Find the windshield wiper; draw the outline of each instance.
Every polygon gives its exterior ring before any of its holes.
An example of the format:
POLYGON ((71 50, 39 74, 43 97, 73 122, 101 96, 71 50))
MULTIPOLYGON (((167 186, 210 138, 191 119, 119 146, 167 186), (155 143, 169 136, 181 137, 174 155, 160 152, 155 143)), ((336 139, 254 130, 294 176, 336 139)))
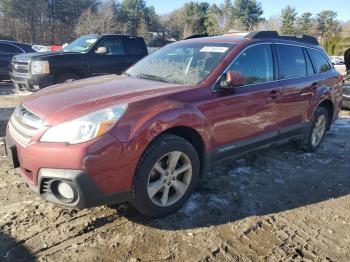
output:
POLYGON ((148 74, 141 74, 136 76, 137 78, 146 79, 159 81, 167 83, 173 83, 173 82, 165 78, 159 76, 148 74))

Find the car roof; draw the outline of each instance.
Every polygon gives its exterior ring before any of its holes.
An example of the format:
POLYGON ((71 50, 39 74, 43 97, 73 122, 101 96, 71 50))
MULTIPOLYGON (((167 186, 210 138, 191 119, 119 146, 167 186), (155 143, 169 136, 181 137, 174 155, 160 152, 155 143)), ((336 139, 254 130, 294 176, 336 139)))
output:
POLYGON ((143 37, 139 37, 130 35, 123 34, 109 33, 106 33, 102 34, 89 34, 84 36, 92 36, 97 37, 101 38, 99 37, 112 36, 120 36, 134 38, 140 39, 143 37))
POLYGON ((0 40, 0 43, 10 44, 18 47, 22 49, 27 52, 33 52, 36 50, 33 50, 32 46, 30 44, 20 43, 15 41, 7 40, 0 40))
POLYGON ((180 41, 180 42, 187 43, 218 43, 235 44, 248 43, 246 44, 257 42, 268 42, 281 43, 308 47, 316 49, 323 50, 324 49, 320 46, 305 42, 305 43, 300 41, 296 41, 291 38, 291 39, 276 38, 270 37, 272 38, 256 38, 252 39, 241 36, 219 35, 221 36, 213 36, 205 37, 191 38, 180 41))
POLYGON ((244 41, 246 41, 250 40, 240 36, 210 36, 208 37, 202 37, 186 39, 181 41, 181 42, 194 43, 223 43, 236 44, 240 43, 244 41))

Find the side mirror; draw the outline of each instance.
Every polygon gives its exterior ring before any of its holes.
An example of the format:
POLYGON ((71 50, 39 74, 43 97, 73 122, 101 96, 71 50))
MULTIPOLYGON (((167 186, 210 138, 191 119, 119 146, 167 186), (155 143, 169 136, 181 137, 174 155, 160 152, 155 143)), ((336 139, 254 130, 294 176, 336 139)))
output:
POLYGON ((227 71, 226 74, 226 78, 223 82, 222 80, 221 87, 223 88, 227 88, 238 87, 246 84, 246 80, 242 73, 238 71, 227 71))
POLYGON ((95 52, 97 54, 98 54, 102 55, 107 53, 107 48, 105 47, 98 47, 97 51, 96 49, 95 52))

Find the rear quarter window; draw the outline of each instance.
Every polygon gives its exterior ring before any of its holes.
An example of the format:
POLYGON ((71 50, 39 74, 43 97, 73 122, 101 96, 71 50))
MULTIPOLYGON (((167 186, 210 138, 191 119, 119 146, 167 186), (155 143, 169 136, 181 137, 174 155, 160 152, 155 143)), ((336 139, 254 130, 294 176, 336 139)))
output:
POLYGON ((143 40, 135 38, 128 38, 125 40, 126 54, 129 55, 136 56, 140 56, 145 54, 145 45, 143 40))
POLYGON ((317 50, 308 48, 308 51, 310 55, 311 59, 315 69, 316 73, 323 73, 328 71, 332 68, 331 67, 324 55, 323 56, 322 52, 317 50))
POLYGON ((277 54, 278 54, 280 78, 283 79, 293 78, 298 77, 302 77, 307 75, 307 67, 302 47, 297 46, 280 44, 276 44, 277 54))

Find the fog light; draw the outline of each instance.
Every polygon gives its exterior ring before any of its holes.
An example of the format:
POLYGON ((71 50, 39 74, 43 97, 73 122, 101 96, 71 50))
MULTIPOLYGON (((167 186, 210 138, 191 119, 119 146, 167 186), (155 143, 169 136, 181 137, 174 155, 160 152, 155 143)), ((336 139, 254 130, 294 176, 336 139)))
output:
POLYGON ((59 182, 57 186, 58 193, 63 197, 67 199, 73 199, 74 197, 74 191, 70 184, 69 184, 66 182, 59 182))
POLYGON ((56 180, 51 183, 51 190, 52 192, 55 196, 57 198, 63 202, 70 203, 74 201, 77 197, 77 193, 74 184, 68 181, 56 180))

